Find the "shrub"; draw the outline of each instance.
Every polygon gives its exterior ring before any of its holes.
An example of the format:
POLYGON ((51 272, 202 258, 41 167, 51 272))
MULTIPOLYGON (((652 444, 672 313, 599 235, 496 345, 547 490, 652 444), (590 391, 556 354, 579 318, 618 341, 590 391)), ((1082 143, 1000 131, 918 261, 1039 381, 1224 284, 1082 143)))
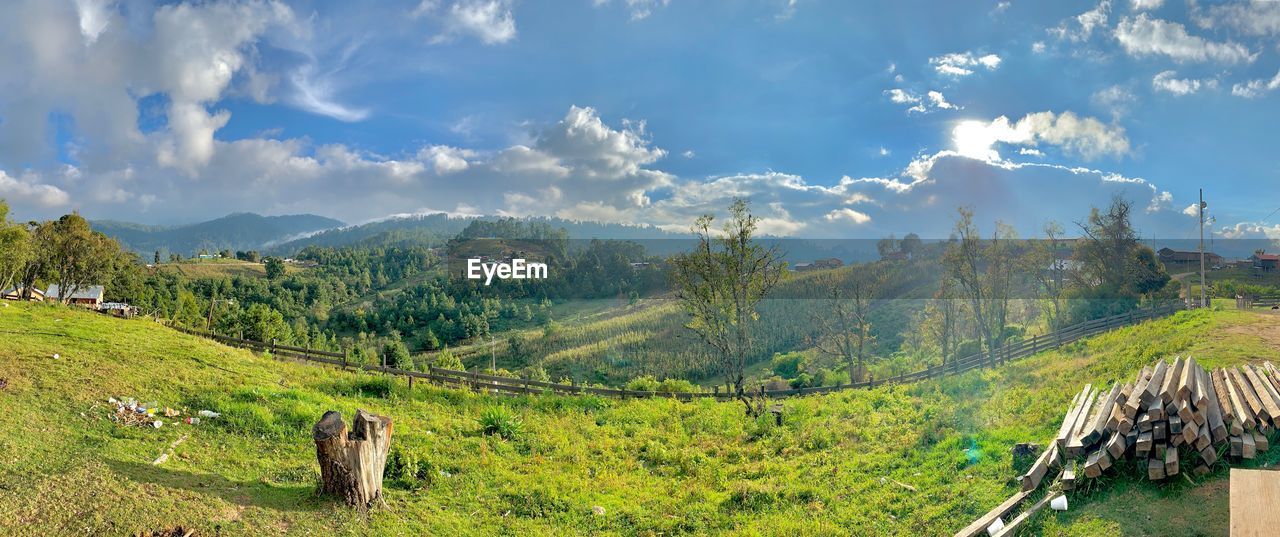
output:
POLYGON ((629 381, 625 386, 626 390, 653 392, 658 391, 660 384, 654 377, 647 375, 635 378, 629 381))
POLYGON ((771 364, 771 369, 775 374, 784 378, 792 378, 796 377, 798 373, 804 369, 806 358, 802 353, 796 352, 788 353, 776 353, 772 359, 771 364))
POLYGON ((519 438, 523 433, 523 421, 509 409, 503 406, 493 406, 484 410, 478 419, 484 435, 490 436, 495 435, 507 440, 513 440, 519 438))
POLYGON ((438 354, 432 362, 432 367, 458 371, 464 371, 465 367, 459 358, 450 351, 446 349, 438 354))
POLYGON ((698 387, 691 382, 683 379, 667 378, 662 381, 659 385, 657 391, 661 393, 690 393, 698 391, 698 387))

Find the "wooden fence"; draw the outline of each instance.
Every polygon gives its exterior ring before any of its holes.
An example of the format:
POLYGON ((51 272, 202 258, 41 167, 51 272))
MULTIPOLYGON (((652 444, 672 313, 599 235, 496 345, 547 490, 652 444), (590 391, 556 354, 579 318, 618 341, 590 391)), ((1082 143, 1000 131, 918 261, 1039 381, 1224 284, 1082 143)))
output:
MULTIPOLYGON (((510 395, 558 394, 563 395, 592 395, 617 398, 640 398, 663 397, 684 400, 703 398, 730 399, 734 396, 726 391, 703 391, 683 393, 654 392, 564 384, 452 370, 428 366, 427 371, 412 371, 377 365, 349 363, 345 354, 228 337, 174 326, 185 333, 208 338, 230 345, 290 358, 333 365, 346 370, 362 370, 406 377, 412 389, 415 379, 446 386, 510 395)), ((1182 302, 1175 302, 1166 305, 1132 311, 1076 324, 1047 334, 1035 335, 996 349, 993 353, 982 352, 955 359, 947 363, 892 377, 848 384, 755 392, 770 398, 781 398, 872 387, 887 384, 901 384, 958 374, 988 365, 999 365, 1117 328, 1170 315, 1186 307, 1182 302)))

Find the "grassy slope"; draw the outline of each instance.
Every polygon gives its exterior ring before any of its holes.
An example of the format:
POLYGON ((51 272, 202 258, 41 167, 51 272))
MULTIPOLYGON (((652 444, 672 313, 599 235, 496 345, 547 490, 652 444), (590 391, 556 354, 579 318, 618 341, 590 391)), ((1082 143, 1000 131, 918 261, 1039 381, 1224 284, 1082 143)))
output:
MULTIPOLYGON (((681 534, 949 534, 1012 493, 1009 447, 1015 442, 1050 438, 1070 397, 1082 384, 1130 377, 1144 362, 1187 351, 1209 366, 1275 356, 1280 345, 1274 317, 1239 312, 1190 313, 1120 331, 1002 368, 942 381, 786 401, 785 426, 744 420, 739 404, 546 398, 493 399, 486 396, 398 384, 384 397, 376 378, 265 358, 188 337, 142 320, 125 321, 52 306, 13 304, 0 308, 0 376, 10 384, 0 394, 0 534, 128 533, 182 524, 229 534, 681 534), (327 409, 340 409, 348 418, 359 406, 394 418, 396 446, 422 469, 418 484, 388 483, 388 508, 365 518, 312 496, 317 473, 308 428, 327 409), (108 395, 225 412, 224 418, 193 427, 167 425, 160 429, 124 429, 106 419, 108 395), (475 417, 492 405, 505 404, 524 417, 526 434, 516 442, 481 436, 475 417), (182 434, 190 434, 170 461, 157 468, 150 461, 182 434)), ((1124 475, 1072 497, 1072 512, 1040 516, 1031 531, 1053 534, 1115 534, 1130 521, 1148 521, 1149 534, 1226 533, 1225 467, 1220 466, 1206 482, 1153 485, 1124 475)))
MULTIPOLYGON (((163 263, 157 266, 158 270, 176 271, 190 278, 218 278, 239 276, 244 277, 266 277, 265 264, 231 259, 210 259, 208 260, 193 260, 174 263, 163 263)), ((291 265, 286 265, 286 274, 293 274, 307 269, 291 265)))

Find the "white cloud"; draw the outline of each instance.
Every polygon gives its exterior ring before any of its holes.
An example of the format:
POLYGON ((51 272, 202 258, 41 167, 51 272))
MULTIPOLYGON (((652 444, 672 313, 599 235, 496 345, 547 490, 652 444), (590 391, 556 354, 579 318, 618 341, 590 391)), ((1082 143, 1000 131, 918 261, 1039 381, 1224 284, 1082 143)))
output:
POLYGON ((1193 217, 1197 217, 1199 213, 1199 209, 1198 204, 1192 203, 1182 210, 1181 213, 1187 216, 1193 217))
POLYGON ((470 165, 468 159, 475 158, 477 153, 471 150, 439 145, 433 145, 422 148, 418 154, 418 159, 429 164, 436 173, 444 175, 466 170, 470 165))
POLYGON ((1106 155, 1119 156, 1129 152, 1129 142, 1122 127, 1105 124, 1094 118, 1078 116, 1070 111, 1058 114, 1049 111, 1029 114, 1013 124, 1003 115, 988 123, 972 120, 960 122, 952 131, 953 144, 958 154, 972 158, 989 161, 999 161, 1000 157, 995 145, 999 143, 1032 146, 1042 143, 1057 146, 1088 159, 1092 159, 1106 155))
POLYGON ((512 40, 518 35, 511 0, 456 0, 445 6, 440 5, 439 0, 423 0, 411 14, 414 18, 426 16, 437 21, 441 27, 440 33, 433 38, 433 42, 448 42, 463 36, 473 37, 488 45, 501 44, 512 40))
POLYGON ((1176 61, 1194 61, 1201 62, 1210 61, 1228 63, 1253 62, 1257 57, 1257 53, 1251 53, 1246 46, 1230 41, 1224 42, 1209 41, 1197 36, 1190 35, 1182 24, 1149 17, 1145 12, 1134 18, 1124 17, 1115 29, 1115 36, 1127 53, 1136 57, 1159 55, 1167 56, 1176 61))
POLYGON ((370 113, 368 109, 349 107, 336 101, 333 94, 334 90, 331 80, 327 77, 315 77, 314 65, 307 65, 295 72, 291 79, 295 90, 290 99, 291 104, 309 112, 326 116, 346 122, 355 122, 365 120, 370 113))
POLYGON ((54 208, 66 206, 70 201, 70 197, 67 192, 55 186, 37 182, 37 177, 26 173, 22 179, 12 178, 0 169, 0 199, 7 199, 11 209, 21 209, 23 204, 33 204, 42 208, 54 208))
POLYGON ((1002 60, 997 54, 978 56, 971 52, 962 52, 960 53, 951 53, 929 59, 929 63, 934 66, 935 71, 940 74, 959 77, 971 75, 977 67, 982 67, 988 70, 994 70, 998 68, 1002 60))
POLYGON ((75 4, 79 17, 79 28, 87 44, 94 44, 100 35, 107 29, 115 8, 113 0, 75 0, 75 4))
MULTIPOLYGON (((670 0, 621 0, 621 3, 625 5, 630 12, 631 20, 641 20, 648 17, 657 9, 667 6, 670 0)), ((593 0, 593 4, 597 7, 603 6, 609 4, 611 0, 593 0)), ((791 0, 786 9, 794 10, 795 0, 791 0)))
POLYGON ((885 147, 881 146, 878 151, 879 156, 886 156, 890 155, 890 150, 885 147))
POLYGON ((1093 34, 1096 29, 1103 28, 1107 26, 1111 2, 1107 0, 1102 0, 1097 6, 1070 19, 1049 30, 1050 33, 1055 35, 1060 39, 1066 39, 1076 43, 1088 40, 1093 34))
POLYGON ((1023 147, 1019 149, 1018 153, 1022 155, 1029 156, 1042 157, 1045 155, 1040 150, 1032 148, 1023 147))
POLYGON ((1154 90, 1170 93, 1179 96, 1183 96, 1193 94, 1197 92, 1203 87, 1211 87, 1216 86, 1216 80, 1209 80, 1203 81, 1196 79, 1182 79, 1176 78, 1176 72, 1172 70, 1168 70, 1158 73, 1153 77, 1152 84, 1154 90))
POLYGON ((1136 11, 1145 10, 1152 10, 1159 9, 1163 4, 1165 0, 1131 0, 1131 8, 1136 11))
POLYGON ((693 159, 696 155, 696 153, 692 150, 686 150, 681 154, 684 158, 689 159, 693 159))
POLYGON ((1046 50, 1046 44, 1042 41, 1037 41, 1032 44, 1031 49, 1033 53, 1038 54, 1043 54, 1046 50))
POLYGON ((1120 85, 1113 85, 1095 92, 1091 97, 1091 103, 1096 106, 1107 110, 1111 113, 1113 120, 1117 120, 1128 113, 1129 109, 1137 100, 1136 96, 1126 88, 1120 85))
POLYGON ((963 108, 947 101, 945 97, 941 92, 934 90, 928 91, 923 97, 899 88, 893 88, 884 92, 894 104, 910 105, 907 109, 907 113, 926 113, 939 110, 959 110, 963 108))
POLYGON ((1280 88, 1280 70, 1276 75, 1270 79, 1259 79, 1251 80, 1247 82, 1234 84, 1232 88, 1232 94, 1236 96, 1248 98, 1256 98, 1263 94, 1280 88))
POLYGON ((1262 238, 1270 239, 1274 241, 1280 241, 1280 224, 1271 224, 1256 222, 1239 222, 1232 226, 1224 226, 1218 233, 1225 238, 1230 239, 1239 239, 1262 238))
POLYGON ((1249 35, 1264 36, 1280 34, 1280 2, 1269 0, 1256 0, 1249 2, 1216 3, 1208 7, 1207 12, 1192 10, 1192 17, 1199 26, 1207 29, 1226 28, 1249 35))
POLYGON ((848 208, 840 208, 828 212, 824 217, 827 221, 832 222, 846 221, 855 224, 864 224, 871 221, 871 217, 864 213, 848 208))
POLYGON ((1165 210, 1171 209, 1173 197, 1171 192, 1167 191, 1162 191, 1157 194, 1153 195, 1148 205, 1145 209, 1147 213, 1154 213, 1165 210))

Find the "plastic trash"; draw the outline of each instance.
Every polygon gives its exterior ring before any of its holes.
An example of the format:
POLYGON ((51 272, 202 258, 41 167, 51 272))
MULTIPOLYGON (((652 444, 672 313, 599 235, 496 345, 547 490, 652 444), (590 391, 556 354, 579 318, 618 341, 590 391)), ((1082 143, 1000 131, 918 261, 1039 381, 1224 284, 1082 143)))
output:
POLYGON ((996 518, 991 525, 987 527, 987 534, 990 536, 994 536, 1000 532, 1005 526, 1004 521, 1000 518, 996 518))
POLYGON ((186 424, 193 425, 198 425, 200 422, 200 418, 196 417, 188 417, 184 420, 186 424))
POLYGON ((60 359, 60 354, 58 353, 54 353, 53 356, 54 359, 60 359))
POLYGON ((1051 500, 1050 505, 1051 508, 1056 511, 1066 511, 1068 507, 1067 497, 1065 495, 1061 495, 1051 500))
POLYGON ((155 427, 154 428, 158 429, 162 427, 163 423, 161 420, 156 420, 151 424, 155 427))
POLYGON ((199 417, 212 418, 217 418, 221 416, 221 413, 215 412, 208 410, 202 410, 198 412, 199 417))

